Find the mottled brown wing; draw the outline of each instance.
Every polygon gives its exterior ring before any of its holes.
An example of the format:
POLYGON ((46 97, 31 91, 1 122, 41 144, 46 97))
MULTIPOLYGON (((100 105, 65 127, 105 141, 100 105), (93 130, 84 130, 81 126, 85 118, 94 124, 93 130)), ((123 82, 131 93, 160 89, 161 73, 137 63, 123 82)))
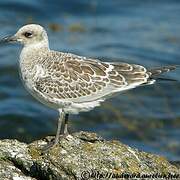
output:
POLYGON ((47 72, 47 77, 41 78, 37 81, 35 85, 37 90, 41 92, 45 95, 52 98, 65 99, 72 99, 91 96, 90 100, 91 99, 97 99, 112 93, 118 91, 122 90, 128 86, 133 88, 133 84, 136 85, 141 84, 147 81, 148 76, 146 73, 146 69, 141 66, 137 65, 130 65, 126 63, 104 63, 97 60, 89 59, 74 55, 70 54, 66 54, 59 60, 55 60, 50 63, 45 64, 45 69, 47 72))
POLYGON ((71 99, 88 96, 95 94, 99 92, 103 91, 103 89, 107 87, 110 82, 109 81, 108 76, 106 70, 108 65, 104 63, 100 63, 95 61, 87 60, 81 57, 72 55, 73 54, 65 54, 67 55, 60 59, 62 60, 55 60, 50 63, 46 63, 44 68, 46 72, 46 77, 41 78, 37 81, 35 85, 36 89, 45 95, 52 98, 65 99, 71 99))
POLYGON ((147 72, 146 68, 142 67, 144 66, 133 64, 121 63, 117 64, 119 63, 115 63, 113 64, 114 68, 111 73, 115 73, 116 72, 123 77, 125 81, 127 86, 139 85, 147 82, 147 81, 149 77, 148 73, 147 72))

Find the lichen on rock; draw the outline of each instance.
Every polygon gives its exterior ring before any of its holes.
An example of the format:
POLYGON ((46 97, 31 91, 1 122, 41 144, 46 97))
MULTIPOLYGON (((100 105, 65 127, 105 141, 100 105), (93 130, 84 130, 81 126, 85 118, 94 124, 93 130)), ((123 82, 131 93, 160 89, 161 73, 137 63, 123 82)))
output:
MULTIPOLYGON (((144 152, 142 152, 116 141, 107 141, 95 134, 96 133, 80 132, 61 138, 59 144, 52 148, 46 153, 42 153, 41 149, 47 142, 44 140, 39 140, 29 144, 22 143, 15 140, 0 140, 0 179, 12 179, 16 180, 16 177, 22 178, 22 180, 40 179, 45 180, 61 180, 91 179, 99 179, 118 179, 118 175, 124 174, 129 175, 135 174, 138 175, 169 174, 176 175, 180 174, 180 170, 175 166, 171 164, 163 157, 144 152)), ((51 137, 46 138, 51 140, 51 137)))

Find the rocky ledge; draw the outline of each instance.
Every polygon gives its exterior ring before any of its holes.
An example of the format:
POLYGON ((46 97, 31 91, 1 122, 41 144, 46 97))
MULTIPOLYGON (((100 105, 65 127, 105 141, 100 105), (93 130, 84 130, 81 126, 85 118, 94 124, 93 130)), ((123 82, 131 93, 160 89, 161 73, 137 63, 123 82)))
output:
POLYGON ((29 144, 22 143, 16 140, 0 140, 0 180, 68 180, 106 179, 104 180, 121 178, 128 179, 159 179, 163 176, 178 179, 180 178, 180 170, 178 167, 171 164, 163 157, 144 152, 142 152, 123 144, 118 141, 107 141, 93 133, 83 132, 79 132, 62 138, 59 144, 51 149, 46 153, 42 153, 41 148, 45 143, 53 137, 49 137, 43 140, 39 140, 29 144))

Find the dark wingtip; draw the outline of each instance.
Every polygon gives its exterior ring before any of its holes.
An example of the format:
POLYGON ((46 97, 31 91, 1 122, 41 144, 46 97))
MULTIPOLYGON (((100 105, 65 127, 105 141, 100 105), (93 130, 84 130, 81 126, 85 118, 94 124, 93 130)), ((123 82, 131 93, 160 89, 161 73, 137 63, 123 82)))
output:
POLYGON ((170 66, 165 66, 157 68, 155 68, 148 70, 148 74, 149 74, 151 78, 157 78, 158 75, 159 77, 159 75, 167 72, 172 71, 180 67, 180 65, 168 65, 170 66))
POLYGON ((155 80, 166 81, 179 82, 177 79, 166 78, 162 77, 157 77, 159 78, 155 78, 157 79, 155 80))

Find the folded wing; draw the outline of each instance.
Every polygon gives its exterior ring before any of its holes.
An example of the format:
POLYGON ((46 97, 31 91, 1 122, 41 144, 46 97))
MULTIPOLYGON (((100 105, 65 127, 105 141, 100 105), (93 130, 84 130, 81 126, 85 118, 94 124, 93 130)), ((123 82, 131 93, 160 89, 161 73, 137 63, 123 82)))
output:
POLYGON ((56 58, 53 51, 53 60, 45 63, 43 68, 46 72, 46 76, 38 79, 34 84, 35 90, 41 93, 49 98, 75 102, 76 103, 94 101, 99 99, 103 99, 110 95, 114 93, 133 88, 139 85, 148 83, 149 75, 144 67, 137 65, 132 65, 125 63, 115 63, 101 62, 98 60, 90 59, 83 57, 78 56, 71 54, 59 54, 57 51, 56 58))

